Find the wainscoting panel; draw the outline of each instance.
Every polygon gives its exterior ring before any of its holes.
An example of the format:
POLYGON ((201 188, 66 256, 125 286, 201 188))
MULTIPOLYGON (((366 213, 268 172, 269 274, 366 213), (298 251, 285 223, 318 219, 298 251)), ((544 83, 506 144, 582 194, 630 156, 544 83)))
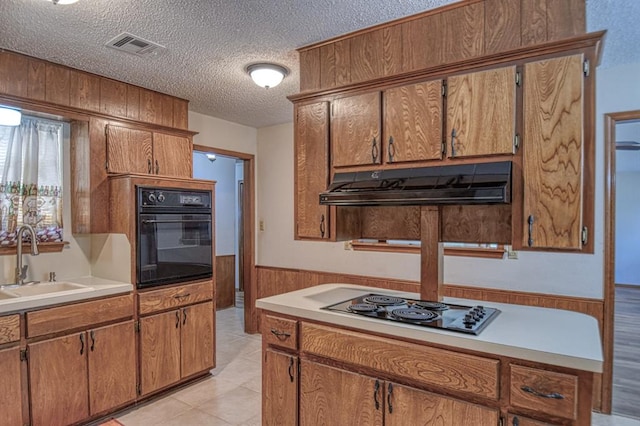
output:
POLYGON ((216 256, 215 275, 216 273, 216 309, 222 309, 227 307, 234 306, 235 298, 235 255, 225 255, 221 256, 216 256))

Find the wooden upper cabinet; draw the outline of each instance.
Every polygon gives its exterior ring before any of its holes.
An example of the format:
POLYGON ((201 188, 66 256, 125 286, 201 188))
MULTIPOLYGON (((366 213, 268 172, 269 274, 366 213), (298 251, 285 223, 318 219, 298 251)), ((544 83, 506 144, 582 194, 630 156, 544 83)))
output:
POLYGON ((485 16, 484 39, 484 54, 496 53, 521 47, 521 2, 517 0, 484 0, 485 9, 484 12, 485 16))
POLYGON ((381 135, 381 108, 380 91, 342 98, 334 100, 331 104, 331 155, 333 167, 340 167, 373 164, 380 164, 382 156, 380 139, 381 135))
POLYGON ((315 104, 300 105, 296 107, 295 134, 295 169, 296 225, 295 234, 296 238, 329 238, 329 206, 319 205, 319 194, 327 189, 329 165, 329 102, 320 102, 315 104))
POLYGON ((523 247, 566 249, 582 249, 583 213, 583 168, 584 146, 583 138, 584 112, 584 91, 583 54, 528 63, 524 66, 523 91, 523 159, 524 205, 522 223, 523 247))
POLYGON ((70 69, 68 68, 51 63, 46 63, 45 70, 45 101, 64 106, 69 106, 70 102, 70 69))
POLYGON ((383 140, 385 148, 383 153, 386 163, 406 162, 442 159, 442 111, 443 107, 442 86, 442 80, 436 80, 389 89, 383 92, 384 111, 383 132, 383 140))
POLYGON ((5 51, 0 51, 0 93, 15 96, 26 97, 28 92, 29 76, 29 58, 25 56, 5 51))
POLYGON ((438 36, 442 43, 440 47, 443 55, 444 63, 451 63, 480 56, 484 54, 484 2, 477 2, 455 8, 441 13, 441 22, 440 32, 438 36))
POLYGON ((57 424, 62 425, 78 423, 89 416, 87 353, 89 347, 86 333, 82 332, 62 337, 29 344, 29 388, 31 407, 31 424, 35 426, 57 424))
POLYGON ((189 178, 192 177, 192 142, 190 138, 166 134, 157 132, 153 132, 153 173, 166 176, 183 177, 189 178))
POLYGON ((107 171, 110 173, 152 173, 153 167, 152 132, 144 130, 140 130, 112 125, 107 125, 107 171))
POLYGON ((297 357, 267 348, 262 359, 263 364, 262 369, 262 384, 263 388, 262 409, 262 424, 266 426, 297 426, 298 400, 298 357, 297 357))
POLYGON ((351 70, 351 82, 355 83, 374 79, 382 76, 383 42, 382 35, 382 31, 371 31, 353 37, 350 44, 351 50, 351 62, 350 66, 351 70))
POLYGON ((407 72, 428 68, 442 64, 444 61, 444 55, 441 44, 442 30, 442 13, 436 13, 412 20, 402 24, 402 46, 403 50, 402 59, 402 71, 407 72))
POLYGON ((438 395, 389 382, 385 386, 386 403, 385 416, 385 426, 393 426, 427 424, 436 424, 444 426, 473 425, 478 426, 493 426, 499 424, 499 414, 498 410, 438 395))
POLYGON ((317 90, 320 89, 320 83, 321 79, 320 74, 320 48, 314 48, 300 52, 300 90, 301 92, 317 90))
POLYGON ((447 97, 446 148, 448 157, 452 158, 501 154, 512 154, 514 150, 516 97, 516 66, 511 66, 491 70, 459 75, 448 78, 447 83, 447 97))
POLYGON ((74 70, 70 70, 70 106, 91 111, 100 111, 100 78, 95 75, 74 70))
POLYGON ((88 358, 90 410, 91 415, 95 415, 134 400, 136 396, 136 365, 135 334, 133 321, 126 322, 95 329, 88 332, 88 358))
POLYGON ((176 98, 174 98, 173 103, 173 127, 181 129, 188 129, 188 101, 176 98))
POLYGON ((135 120, 139 120, 140 102, 140 88, 136 86, 127 85, 126 103, 126 117, 135 120))
POLYGON ((120 82, 104 78, 102 78, 100 84, 101 84, 100 93, 100 112, 107 115, 122 117, 127 116, 127 84, 120 82))

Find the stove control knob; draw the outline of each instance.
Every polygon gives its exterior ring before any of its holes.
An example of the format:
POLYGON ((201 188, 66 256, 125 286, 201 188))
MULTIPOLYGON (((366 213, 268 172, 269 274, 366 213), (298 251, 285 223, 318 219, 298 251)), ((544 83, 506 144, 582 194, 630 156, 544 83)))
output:
POLYGON ((158 202, 162 203, 163 202, 165 201, 165 197, 163 193, 159 193, 157 197, 158 202))
POLYGON ((148 196, 148 200, 152 203, 155 203, 157 199, 155 194, 154 193, 150 193, 148 196))
POLYGON ((471 314, 465 314, 465 316, 463 320, 464 325, 469 327, 472 325, 476 323, 476 318, 471 314))

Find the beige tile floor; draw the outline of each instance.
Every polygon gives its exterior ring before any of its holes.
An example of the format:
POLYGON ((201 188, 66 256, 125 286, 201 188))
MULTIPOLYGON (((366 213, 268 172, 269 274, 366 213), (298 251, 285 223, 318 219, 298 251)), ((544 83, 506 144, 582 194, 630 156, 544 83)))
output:
MULTIPOLYGON (((243 332, 243 313, 241 308, 229 308, 217 312, 217 367, 213 370, 211 376, 190 386, 176 391, 160 399, 141 405, 118 416, 117 420, 127 426, 196 426, 261 425, 261 395, 261 339, 259 335, 248 335, 243 332)), ((617 416, 607 416, 594 413, 592 426, 640 426, 640 421, 617 416)))

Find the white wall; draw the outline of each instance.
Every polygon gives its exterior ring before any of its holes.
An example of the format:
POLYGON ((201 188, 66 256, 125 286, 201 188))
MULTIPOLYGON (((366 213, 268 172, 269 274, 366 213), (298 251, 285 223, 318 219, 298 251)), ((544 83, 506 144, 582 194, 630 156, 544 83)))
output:
POLYGON ((200 133, 194 136, 194 144, 224 149, 249 154, 255 155, 257 152, 256 140, 257 130, 254 128, 234 123, 213 117, 189 111, 189 129, 200 133))
MULTIPOLYGON (((502 260, 454 257, 445 257, 444 276, 445 283, 592 298, 603 298, 603 196, 604 168, 603 113, 640 109, 640 85, 636 79, 640 74, 640 63, 597 71, 596 161, 596 226, 589 236, 595 239, 595 254, 572 254, 519 251, 517 260, 502 260)), ((268 172, 258 174, 258 219, 264 221, 265 231, 257 231, 258 265, 307 269, 414 280, 419 280, 419 256, 410 254, 393 254, 345 251, 343 243, 293 241, 293 127, 290 123, 258 130, 258 164, 260 169, 268 172)))
POLYGON ((194 151, 193 158, 193 178, 212 180, 216 181, 215 190, 215 251, 216 255, 231 255, 235 253, 236 239, 235 208, 235 160, 231 158, 225 157, 218 155, 215 161, 211 161, 201 152, 194 151))

